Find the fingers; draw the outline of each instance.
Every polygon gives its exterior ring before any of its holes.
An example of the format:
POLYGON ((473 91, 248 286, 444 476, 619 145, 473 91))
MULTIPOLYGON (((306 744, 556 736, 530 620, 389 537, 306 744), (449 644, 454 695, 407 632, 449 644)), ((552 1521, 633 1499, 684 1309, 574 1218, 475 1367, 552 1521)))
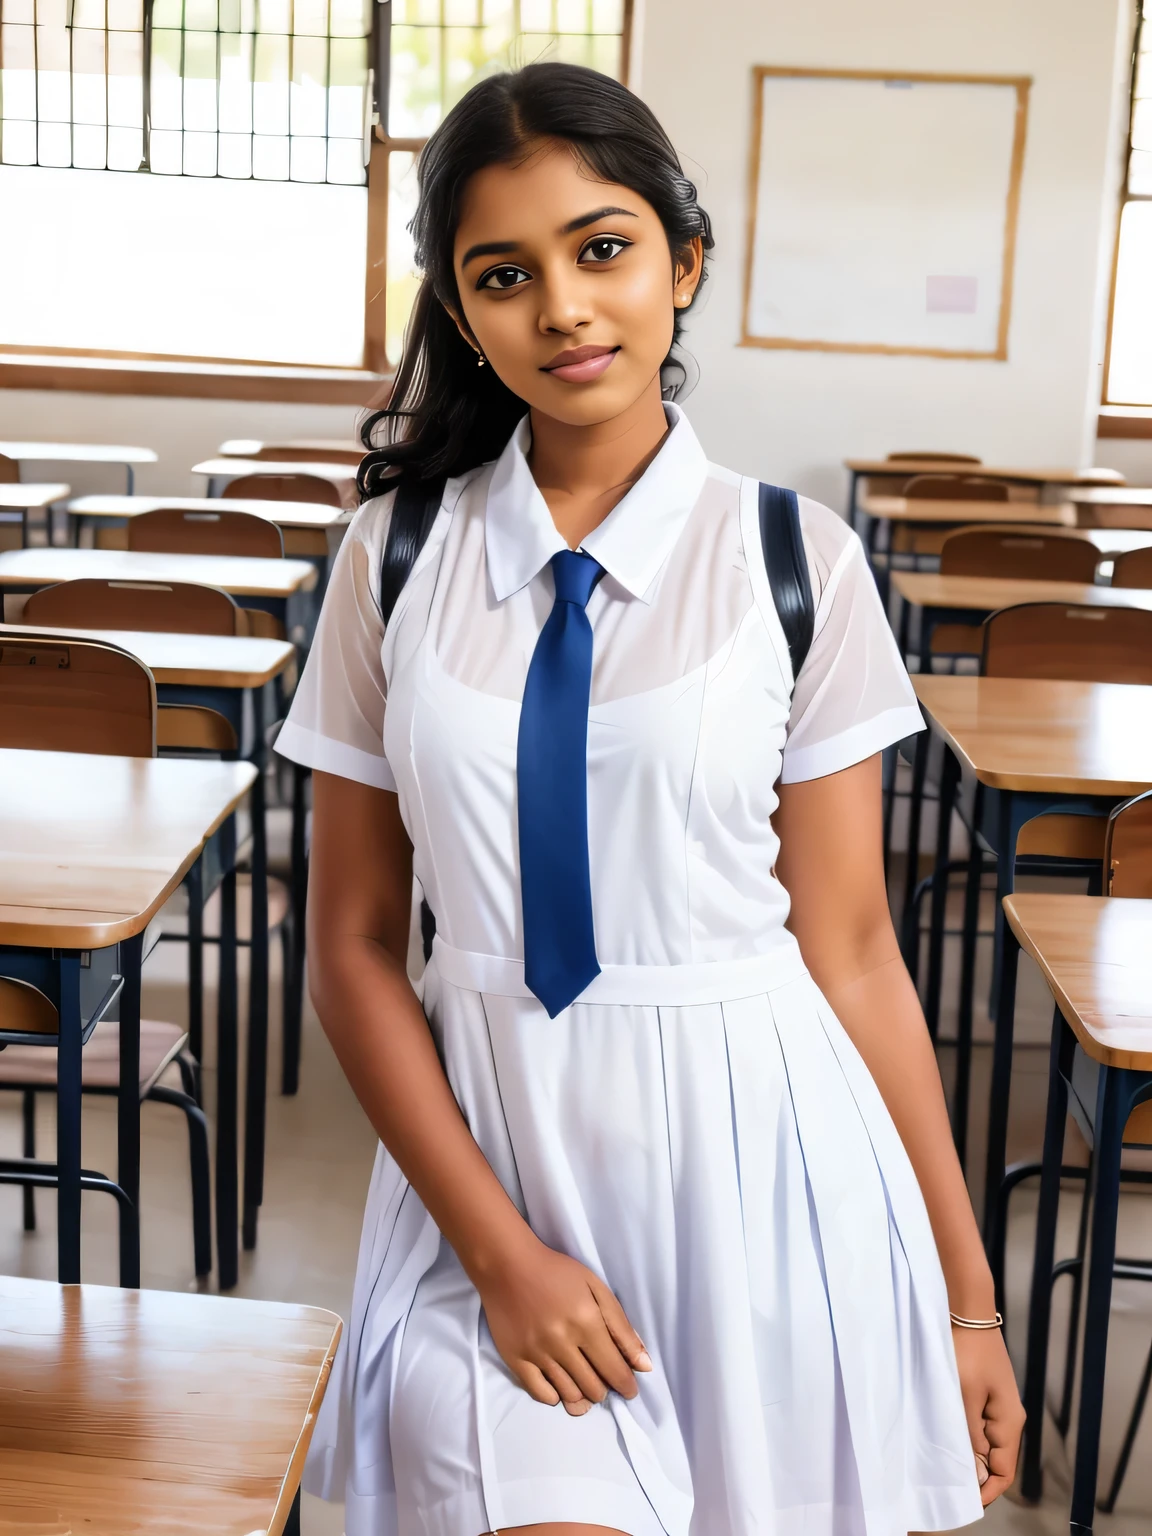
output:
POLYGON ((561 1400, 559 1394, 536 1365, 528 1361, 521 1361, 516 1364, 516 1374, 525 1390, 537 1401, 548 1406, 557 1406, 561 1400))
MULTIPOLYGON (((555 1389, 556 1397, 568 1413, 577 1416, 587 1412, 595 1398, 590 1399, 576 1379, 557 1360, 546 1360, 539 1369, 545 1380, 555 1389)), ((590 1370, 587 1374, 590 1382, 595 1379, 590 1370)))
POLYGON ((632 1326, 614 1293, 594 1275, 590 1277, 590 1284, 609 1334, 620 1353, 633 1371, 652 1371, 652 1362, 641 1339, 632 1326))

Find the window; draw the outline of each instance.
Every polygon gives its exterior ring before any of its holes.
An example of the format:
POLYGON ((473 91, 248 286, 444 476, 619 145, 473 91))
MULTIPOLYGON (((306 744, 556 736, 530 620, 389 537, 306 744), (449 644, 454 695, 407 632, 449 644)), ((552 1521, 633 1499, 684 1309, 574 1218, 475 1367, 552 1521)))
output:
POLYGON ((382 370, 397 354, 417 282, 406 228, 415 201, 415 156, 446 110, 485 72, 545 57, 574 60, 622 77, 625 72, 629 0, 3 0, 0 33, 0 197, 10 238, 0 243, 0 292, 23 300, 2 306, 0 349, 382 370), (387 76, 387 90, 374 87, 373 70, 387 76))
POLYGON ((1125 191, 1122 201, 1118 240, 1106 390, 1107 403, 1152 405, 1152 32, 1150 0, 1143 0, 1137 27, 1133 64, 1130 140, 1125 191))

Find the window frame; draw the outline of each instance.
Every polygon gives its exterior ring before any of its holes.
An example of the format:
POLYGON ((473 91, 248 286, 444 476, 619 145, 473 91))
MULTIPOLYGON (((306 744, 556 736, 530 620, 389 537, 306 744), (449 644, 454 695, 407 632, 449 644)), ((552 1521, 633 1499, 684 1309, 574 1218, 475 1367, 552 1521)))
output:
MULTIPOLYGON (((419 153, 428 138, 391 136, 387 133, 391 18, 391 0, 373 0, 373 30, 369 45, 372 86, 372 114, 366 182, 367 206, 364 306, 364 342, 360 368, 335 368, 318 365, 275 365, 245 360, 125 351, 31 347, 0 342, 0 387, 122 394, 148 394, 179 397, 365 405, 381 394, 395 372, 386 351, 386 272, 388 240, 389 162, 393 152, 419 153)), ((620 78, 626 83, 631 79, 634 0, 622 0, 620 78)))
POLYGON ((1137 0, 1129 77, 1129 98, 1128 129, 1125 139, 1124 168, 1117 210, 1107 317, 1101 389, 1101 430, 1098 435, 1107 436, 1152 435, 1146 430, 1130 433, 1115 426, 1128 411, 1146 428, 1145 418, 1152 407, 1149 402, 1122 401, 1111 398, 1109 386, 1113 338, 1116 319, 1116 299, 1122 229, 1125 211, 1130 203, 1152 203, 1152 193, 1132 193, 1129 189, 1130 159, 1133 148, 1136 104, 1136 86, 1144 29, 1149 20, 1152 0, 1137 0))

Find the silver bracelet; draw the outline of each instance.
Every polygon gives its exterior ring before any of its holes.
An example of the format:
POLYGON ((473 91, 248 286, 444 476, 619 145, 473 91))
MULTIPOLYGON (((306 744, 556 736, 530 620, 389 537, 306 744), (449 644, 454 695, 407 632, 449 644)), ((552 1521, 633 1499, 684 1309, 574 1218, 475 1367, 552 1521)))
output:
POLYGON ((958 1327, 976 1330, 991 1330, 1001 1328, 1003 1323, 1002 1314, 997 1311, 993 1319, 987 1320, 968 1319, 951 1312, 949 1314, 952 1325, 958 1327))

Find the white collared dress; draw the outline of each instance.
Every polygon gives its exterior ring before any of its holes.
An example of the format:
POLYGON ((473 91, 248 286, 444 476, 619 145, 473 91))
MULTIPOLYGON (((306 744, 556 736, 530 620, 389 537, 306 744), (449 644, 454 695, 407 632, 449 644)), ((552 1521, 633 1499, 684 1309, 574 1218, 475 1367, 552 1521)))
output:
POLYGON ((760 550, 756 484, 708 464, 686 418, 669 406, 670 431, 652 465, 583 546, 606 570, 587 607, 595 642, 587 751, 591 890, 600 976, 554 1020, 524 987, 515 783, 518 712, 528 663, 553 601, 549 558, 564 545, 527 468, 527 420, 495 463, 448 482, 438 519, 385 630, 376 600, 391 500, 369 501, 353 519, 335 565, 314 644, 277 750, 312 767, 395 792, 438 932, 421 995, 448 1077, 476 1141, 537 1235, 598 1273, 618 1296, 655 1362, 631 1402, 614 1395, 579 1419, 533 1401, 494 1350, 475 1289, 391 1156, 379 1146, 368 1200, 351 1315, 314 1439, 304 1486, 346 1506, 346 1536, 472 1536, 550 1521, 586 1523, 640 1536, 894 1536, 966 1525, 982 1514, 939 1263, 917 1181, 873 1080, 810 977, 785 923, 789 897, 774 876, 776 785, 833 774, 921 728, 919 714, 856 536, 827 508, 801 500, 802 525, 816 602, 815 638, 795 689, 760 550))

